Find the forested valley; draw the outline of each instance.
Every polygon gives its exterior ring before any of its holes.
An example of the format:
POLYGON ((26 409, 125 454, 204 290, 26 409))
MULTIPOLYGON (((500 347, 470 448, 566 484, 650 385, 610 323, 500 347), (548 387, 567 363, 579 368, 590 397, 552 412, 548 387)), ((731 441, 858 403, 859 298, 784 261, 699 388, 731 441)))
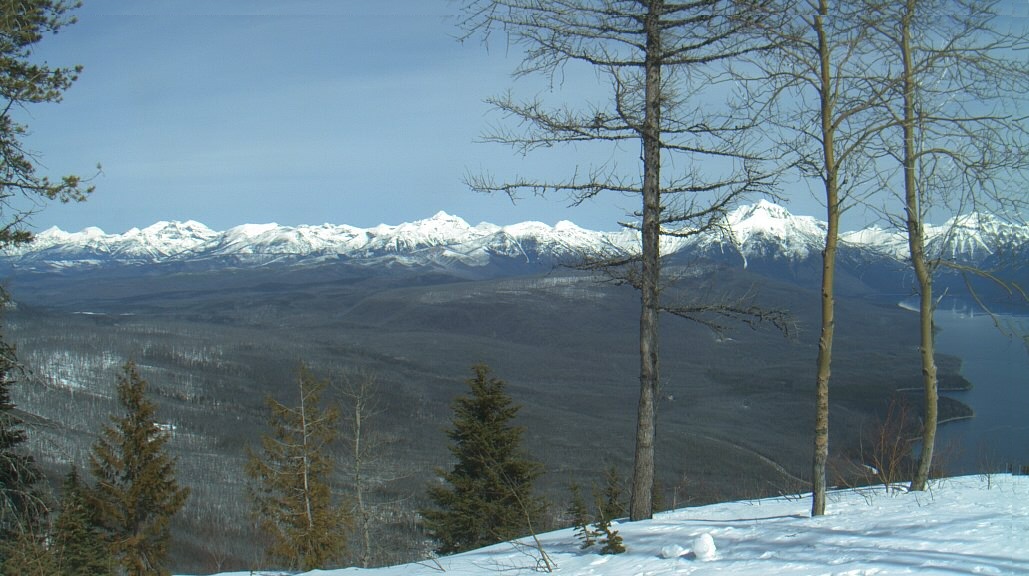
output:
MULTIPOLYGON (((16 404, 28 423, 31 446, 50 475, 58 480, 72 463, 84 467, 91 446, 114 409, 115 374, 132 359, 149 382, 159 421, 170 434, 169 452, 178 459, 177 478, 192 494, 173 523, 172 569, 184 573, 265 567, 263 545, 245 490, 246 446, 256 448, 268 428, 267 395, 285 404, 295 403, 297 367, 304 362, 316 376, 338 383, 344 377, 374 376, 374 399, 379 409, 366 428, 382 451, 366 469, 375 536, 374 565, 422 558, 433 548, 421 531, 417 510, 424 507, 426 489, 452 460, 446 448, 452 398, 463 392, 473 364, 484 363, 509 384, 510 397, 523 406, 516 423, 525 427, 525 449, 545 466, 538 489, 548 502, 547 527, 568 525, 569 484, 580 478, 601 478, 607 468, 630 469, 635 396, 638 295, 631 288, 603 282, 601 278, 559 268, 536 275, 469 281, 436 273, 355 276, 326 267, 319 270, 262 270, 106 277, 99 273, 19 279, 11 287, 14 303, 5 315, 6 331, 30 373, 27 383, 14 388, 16 404)), ((755 292, 763 305, 790 309, 797 327, 789 338, 771 329, 740 326, 721 334, 686 320, 665 322, 658 453, 667 464, 658 469, 661 508, 805 491, 809 478, 811 406, 809 369, 816 348, 816 314, 811 291, 731 267, 694 263, 678 285, 683 291, 755 292)), ((860 464, 897 388, 917 388, 919 373, 899 370, 918 355, 907 336, 915 315, 896 306, 896 300, 853 296, 840 302, 840 321, 849 327, 839 343, 833 408, 833 471, 838 484, 871 481, 860 464)), ((353 489, 347 447, 334 445, 333 494, 344 500, 353 489)), ((942 386, 961 387, 957 359, 941 357, 942 386)), ((330 386, 325 399, 336 403, 344 399, 330 386)))

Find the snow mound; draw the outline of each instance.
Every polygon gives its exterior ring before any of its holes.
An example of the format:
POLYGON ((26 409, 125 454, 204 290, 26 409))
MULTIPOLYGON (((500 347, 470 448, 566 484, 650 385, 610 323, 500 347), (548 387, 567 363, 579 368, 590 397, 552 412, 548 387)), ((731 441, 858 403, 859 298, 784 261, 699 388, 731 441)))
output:
POLYGON ((710 534, 705 532, 699 535, 694 539, 693 544, 692 552, 696 560, 703 561, 710 561, 715 559, 716 555, 716 547, 713 538, 710 534))
POLYGON ((671 544, 662 548, 660 555, 665 559, 671 559, 678 558, 686 554, 687 550, 677 544, 671 544))

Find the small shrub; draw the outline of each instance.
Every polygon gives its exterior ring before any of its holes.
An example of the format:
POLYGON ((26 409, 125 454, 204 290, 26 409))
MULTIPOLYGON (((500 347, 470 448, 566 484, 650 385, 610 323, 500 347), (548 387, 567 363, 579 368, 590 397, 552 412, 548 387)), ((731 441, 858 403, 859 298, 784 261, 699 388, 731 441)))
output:
POLYGON ((572 498, 568 511, 572 518, 576 536, 581 543, 579 548, 587 549, 596 544, 602 544, 600 554, 619 554, 626 551, 622 537, 612 527, 612 520, 625 514, 624 493, 624 486, 620 479, 617 469, 612 466, 605 474, 605 485, 602 491, 597 489, 595 484, 593 489, 595 514, 591 513, 582 496, 580 487, 574 483, 570 486, 572 498))

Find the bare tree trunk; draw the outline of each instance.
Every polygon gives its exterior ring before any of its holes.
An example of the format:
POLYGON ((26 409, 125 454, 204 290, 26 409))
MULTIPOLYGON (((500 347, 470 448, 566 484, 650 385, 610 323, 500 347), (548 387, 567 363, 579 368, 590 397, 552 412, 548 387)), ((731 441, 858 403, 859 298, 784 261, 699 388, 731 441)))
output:
POLYGON ((834 280, 840 211, 835 154, 830 52, 823 21, 828 14, 828 0, 819 0, 819 12, 814 18, 813 24, 818 40, 820 82, 819 86, 821 127, 824 167, 823 177, 826 197, 827 225, 825 244, 822 254, 821 311, 821 322, 816 369, 816 405, 812 477, 813 487, 812 516, 824 515, 827 484, 826 475, 829 435, 829 385, 835 318, 834 280))
POLYGON ((352 374, 342 373, 336 390, 340 397, 340 408, 343 415, 341 436, 348 445, 350 463, 347 471, 353 490, 352 513, 357 523, 356 527, 360 548, 355 558, 360 567, 369 568, 375 562, 377 549, 373 543, 373 526, 372 517, 377 505, 369 500, 369 495, 374 494, 376 486, 390 480, 382 475, 379 469, 388 449, 388 442, 376 433, 374 424, 376 417, 383 413, 375 374, 361 372, 352 374))
POLYGON ((917 4, 916 0, 907 0, 905 10, 901 20, 901 47, 904 71, 903 82, 904 187, 905 195, 906 224, 910 256, 919 290, 919 322, 921 367, 924 391, 924 404, 922 446, 918 467, 910 485, 910 490, 921 491, 926 487, 932 462, 938 419, 938 404, 937 371, 934 359, 932 276, 926 257, 924 242, 923 218, 917 179, 917 151, 915 147, 915 82, 911 48, 911 21, 917 4))
MULTIPOLYGON (((641 253, 628 258, 605 259, 585 264, 584 269, 608 271, 640 291, 640 386, 630 511, 632 521, 653 517, 655 469, 656 401, 660 384, 658 319, 662 310, 690 318, 691 306, 672 310, 661 305, 661 235, 686 237, 721 226, 725 212, 741 197, 768 188, 772 179, 762 168, 761 155, 749 152, 745 135, 755 127, 732 106, 714 108, 699 97, 715 78, 728 79, 727 62, 772 47, 756 36, 755 21, 766 14, 762 6, 730 0, 705 0, 698 2, 565 0, 549 2, 534 0, 464 0, 462 27, 472 33, 502 32, 526 49, 526 57, 515 76, 541 73, 553 80, 569 61, 593 66, 611 81, 612 101, 599 105, 585 101, 577 111, 562 105, 552 109, 542 99, 516 100, 511 94, 491 100, 498 109, 521 121, 521 128, 492 130, 487 140, 512 146, 523 153, 563 144, 593 142, 620 147, 632 141, 641 145, 642 181, 614 163, 602 162, 565 180, 518 178, 509 182, 497 182, 491 177, 474 177, 468 182, 475 191, 507 193, 514 200, 519 192, 567 192, 577 204, 605 193, 640 194, 643 208, 632 216, 640 218, 641 253), (685 166, 662 179, 661 156, 687 158, 685 166), (707 166, 701 158, 717 158, 707 166)), ((705 313, 727 311, 733 317, 755 316, 754 310, 725 306, 695 308, 697 318, 705 313)), ((636 222, 622 225, 636 230, 636 222)))
POLYGON ((361 383, 358 394, 353 397, 353 407, 352 418, 353 434, 351 447, 353 459, 352 480, 354 487, 355 506, 361 535, 362 547, 359 560, 361 567, 366 568, 370 566, 371 558, 370 513, 365 505, 364 496, 364 475, 363 466, 365 449, 362 445, 363 435, 363 418, 367 409, 365 393, 367 389, 366 383, 361 383))
POLYGON ((644 170, 643 177, 642 268, 640 334, 640 388, 633 483, 630 501, 630 519, 636 521, 651 518, 653 514, 653 492, 655 472, 656 399, 659 382, 658 322, 660 306, 660 225, 661 213, 660 180, 661 126, 660 117, 661 73, 661 42, 660 17, 663 7, 663 0, 651 0, 645 23, 647 43, 645 67, 645 113, 642 133, 644 170))
POLYGON ((827 233, 826 246, 823 252, 823 271, 821 291, 821 309, 822 317, 816 366, 816 403, 812 481, 813 487, 812 516, 819 516, 825 514, 827 484, 826 471, 828 456, 829 432, 829 382, 831 370, 832 343, 834 334, 834 306, 833 283, 834 276, 836 243, 832 233, 827 233))
POLYGON ((309 439, 306 404, 307 400, 307 392, 302 375, 298 379, 298 386, 300 393, 300 405, 299 407, 302 442, 303 449, 302 454, 303 495, 305 510, 305 516, 309 530, 313 530, 314 526, 314 518, 311 499, 310 472, 310 466, 309 455, 311 448, 309 445, 309 439))

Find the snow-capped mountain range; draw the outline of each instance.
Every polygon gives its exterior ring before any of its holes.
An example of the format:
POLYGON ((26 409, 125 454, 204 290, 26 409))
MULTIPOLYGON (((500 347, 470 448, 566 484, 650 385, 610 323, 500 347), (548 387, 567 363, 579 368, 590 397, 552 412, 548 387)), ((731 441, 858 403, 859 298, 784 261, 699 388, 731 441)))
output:
MULTIPOLYGON (((534 221, 505 226, 483 223, 473 226, 460 218, 441 212, 430 218, 410 223, 361 228, 346 225, 282 226, 275 224, 244 224, 219 233, 196 221, 157 223, 142 229, 134 228, 122 234, 107 234, 95 227, 72 233, 54 227, 38 234, 33 243, 8 250, 0 258, 6 269, 25 271, 60 271, 127 266, 176 264, 208 268, 319 264, 343 261, 355 265, 457 266, 482 267, 503 261, 509 264, 545 265, 598 257, 623 255, 638 251, 638 234, 630 230, 602 232, 583 229, 566 220, 551 226, 534 221)), ((794 215, 781 206, 764 200, 740 207, 729 214, 724 230, 683 238, 665 239, 664 254, 684 253, 748 264, 752 261, 801 261, 818 256, 823 246, 826 224, 812 217, 794 215)), ((1029 228, 978 215, 962 216, 926 230, 932 249, 953 259, 979 264, 1001 254, 1024 255, 1029 244, 1029 228)), ((880 258, 903 260, 907 244, 900 231, 871 228, 841 234, 843 247, 880 258)))

